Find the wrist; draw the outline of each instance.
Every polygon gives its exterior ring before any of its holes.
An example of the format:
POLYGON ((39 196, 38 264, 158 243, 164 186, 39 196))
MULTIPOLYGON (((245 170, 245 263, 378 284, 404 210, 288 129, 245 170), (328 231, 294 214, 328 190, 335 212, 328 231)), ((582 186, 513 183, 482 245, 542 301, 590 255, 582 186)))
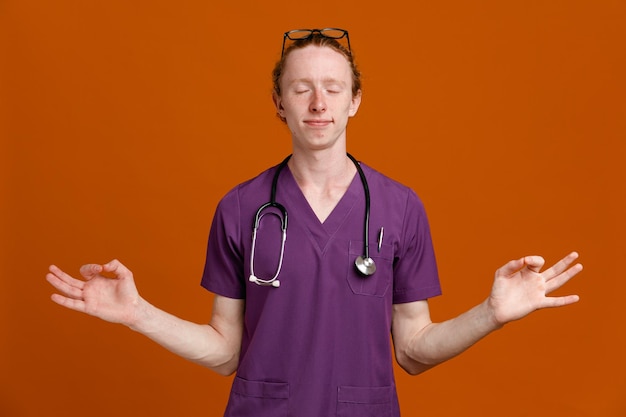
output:
POLYGON ((132 330, 140 333, 144 333, 148 331, 150 318, 151 315, 150 310, 150 305, 147 301, 140 297, 134 302, 127 320, 124 324, 132 330))
POLYGON ((490 327, 490 330, 497 330, 503 327, 507 323, 504 321, 502 321, 497 313, 497 310, 493 304, 491 297, 488 297, 481 305, 483 311, 483 315, 485 318, 486 325, 490 327))

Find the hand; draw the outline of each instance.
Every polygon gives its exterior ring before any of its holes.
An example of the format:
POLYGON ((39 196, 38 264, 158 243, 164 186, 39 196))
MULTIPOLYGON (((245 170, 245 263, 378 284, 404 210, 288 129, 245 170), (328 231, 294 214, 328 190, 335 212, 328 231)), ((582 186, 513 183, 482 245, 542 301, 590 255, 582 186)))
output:
POLYGON ((559 288, 580 272, 583 268, 581 264, 570 265, 578 258, 577 252, 572 252, 551 267, 540 273, 545 261, 541 256, 529 256, 516 260, 510 261, 496 272, 495 278, 491 294, 488 300, 494 319, 499 326, 508 322, 520 319, 538 309, 564 306, 577 302, 580 298, 576 295, 556 297, 547 297, 546 295, 559 288))
POLYGON ((73 278, 54 265, 50 266, 49 272, 46 276, 47 281, 62 294, 53 294, 51 298, 55 302, 67 308, 92 315, 113 323, 122 323, 130 326, 134 321, 137 314, 137 308, 141 300, 134 282, 132 272, 116 259, 104 265, 88 264, 81 267, 80 272, 84 280, 73 278), (101 275, 105 273, 113 273, 115 277, 111 278, 101 275))

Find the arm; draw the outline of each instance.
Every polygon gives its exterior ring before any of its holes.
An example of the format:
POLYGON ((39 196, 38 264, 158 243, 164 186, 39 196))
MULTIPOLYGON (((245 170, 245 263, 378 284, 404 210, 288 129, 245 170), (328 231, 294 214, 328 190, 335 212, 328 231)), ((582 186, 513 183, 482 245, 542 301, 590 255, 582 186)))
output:
POLYGON ((113 323, 121 323, 153 340, 178 355, 212 369, 220 374, 229 375, 237 369, 243 326, 244 301, 215 296, 212 318, 208 325, 198 324, 180 319, 151 305, 138 294, 131 271, 115 259, 104 265, 89 264, 82 267, 80 271, 85 280, 75 279, 55 266, 51 266, 46 278, 61 294, 52 294, 52 300, 65 307, 92 315, 113 323), (102 273, 112 273, 114 278, 105 277, 102 273))
POLYGON ((520 319, 538 309, 568 305, 578 301, 578 296, 549 297, 545 295, 559 288, 582 270, 582 264, 570 265, 579 256, 573 252, 547 270, 540 272, 545 260, 537 256, 530 256, 509 262, 497 271, 490 296, 482 303, 457 317, 441 323, 431 323, 427 301, 419 301, 411 303, 394 305, 392 331, 397 360, 401 367, 414 376, 463 352, 485 336, 509 322, 520 319))

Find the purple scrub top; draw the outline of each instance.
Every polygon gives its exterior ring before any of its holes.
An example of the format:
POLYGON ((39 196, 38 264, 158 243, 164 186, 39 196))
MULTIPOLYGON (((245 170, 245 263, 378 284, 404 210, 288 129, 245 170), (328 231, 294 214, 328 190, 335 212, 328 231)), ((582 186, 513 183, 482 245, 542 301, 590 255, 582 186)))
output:
MULTIPOLYGON (((357 173, 345 194, 324 223, 320 223, 287 167, 280 173, 275 200, 286 207, 289 217, 283 264, 279 277, 280 287, 262 286, 249 282, 253 219, 258 208, 268 200, 276 166, 231 190, 219 203, 210 233, 202 286, 218 295, 246 300, 244 330, 238 370, 234 379, 225 416, 257 417, 400 416, 394 380, 390 337, 393 304, 424 300, 441 293, 428 223, 422 203, 412 190, 362 164, 372 197, 369 235, 370 255, 376 262, 377 272, 366 278, 357 272, 353 261, 363 253, 365 202, 363 186, 357 173), (384 227, 383 241, 379 252, 377 241, 380 228, 384 227)), ((279 217, 270 211, 261 220, 257 237, 254 265, 255 274, 262 279, 271 279, 279 263, 281 230, 279 217)))

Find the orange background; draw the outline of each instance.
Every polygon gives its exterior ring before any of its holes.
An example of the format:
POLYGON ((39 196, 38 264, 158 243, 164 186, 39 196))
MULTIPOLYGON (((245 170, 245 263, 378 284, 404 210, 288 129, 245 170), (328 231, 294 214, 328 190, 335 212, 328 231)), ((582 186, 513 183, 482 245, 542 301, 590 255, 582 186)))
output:
POLYGON ((222 416, 231 381, 181 359, 127 329, 64 309, 48 301, 53 289, 43 279, 51 262, 76 274, 81 264, 118 258, 133 269, 142 295, 155 304, 186 319, 205 322, 210 316, 211 295, 199 287, 207 235, 215 204, 228 189, 282 159, 291 146, 288 131, 275 117, 270 98, 270 70, 279 56, 282 32, 292 28, 334 26, 347 28, 364 76, 364 102, 349 130, 348 150, 360 159, 415 189, 425 202, 431 223, 445 294, 430 303, 435 321, 451 318, 479 302, 488 294, 494 270, 510 258, 539 253, 552 263, 571 250, 579 251, 586 270, 558 293, 579 293, 582 302, 568 308, 539 312, 488 337, 460 357, 415 378, 397 373, 403 416, 626 416, 624 277, 626 94, 626 3, 619 1, 387 1, 379 3, 348 0, 333 3, 242 1, 53 1, 4 0, 0 5, 0 27, 5 55, 0 61, 2 208, 0 416, 222 416))

